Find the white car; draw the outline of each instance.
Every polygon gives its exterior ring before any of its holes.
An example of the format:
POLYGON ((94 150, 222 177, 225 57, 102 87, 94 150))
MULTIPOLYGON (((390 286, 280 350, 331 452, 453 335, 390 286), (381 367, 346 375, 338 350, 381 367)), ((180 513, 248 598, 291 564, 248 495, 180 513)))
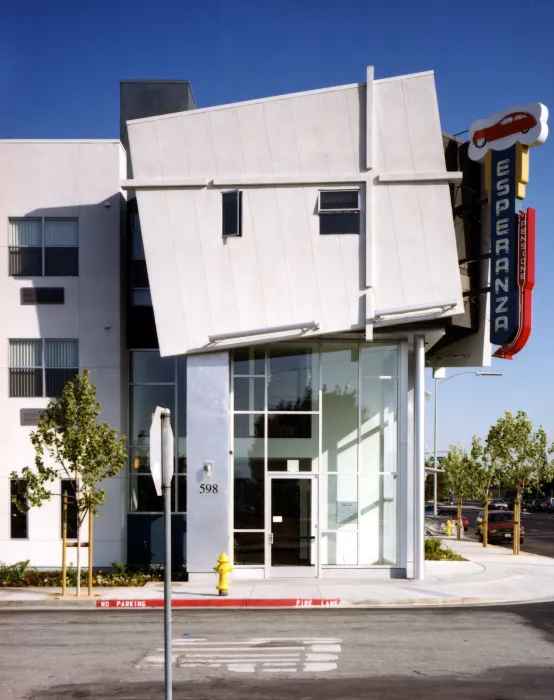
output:
POLYGON ((508 510, 508 504, 505 500, 501 499, 493 499, 490 504, 489 507, 492 511, 492 509, 497 510, 508 510))

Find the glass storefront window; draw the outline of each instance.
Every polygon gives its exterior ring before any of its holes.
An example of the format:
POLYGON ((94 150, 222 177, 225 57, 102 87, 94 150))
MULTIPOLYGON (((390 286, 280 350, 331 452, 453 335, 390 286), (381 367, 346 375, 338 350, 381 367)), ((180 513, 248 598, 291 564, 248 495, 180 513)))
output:
POLYGON ((322 471, 334 472, 356 473, 358 466, 358 439, 359 403, 358 398, 359 376, 359 347, 357 343, 342 344, 328 343, 323 345, 322 351, 322 471))
POLYGON ((319 418, 318 414, 310 415, 270 415, 268 419, 267 462, 267 471, 295 472, 302 471, 318 471, 319 445, 319 418))
POLYGON ((317 347, 302 345, 291 344, 270 346, 268 353, 268 372, 267 383, 269 411, 318 411, 318 403, 319 353, 317 347))
POLYGON ((263 532, 259 533, 234 532, 234 565, 263 565, 265 560, 265 536, 263 532))
POLYGON ((131 444, 138 445, 149 445, 149 432, 152 421, 152 417, 157 405, 171 410, 171 421, 173 430, 175 430, 174 422, 175 404, 175 387, 172 385, 136 385, 131 387, 131 431, 130 438, 131 444))
MULTIPOLYGON (((153 481, 150 474, 130 474, 130 512, 163 512, 163 501, 161 496, 157 496, 153 481)), ((172 512, 175 512, 175 478, 172 482, 172 512)))
POLYGON ((153 413, 158 405, 170 409, 172 426, 175 438, 175 476, 172 482, 172 512, 186 512, 186 357, 177 357, 161 358, 158 351, 141 351, 130 352, 131 381, 130 386, 130 402, 129 411, 130 417, 129 446, 130 512, 159 513, 163 512, 162 498, 157 496, 150 473, 149 454, 149 436, 153 413))
POLYGON ((234 407, 235 411, 263 411, 265 404, 265 382, 263 377, 235 377, 234 382, 234 407))
POLYGON ((158 351, 136 351, 131 353, 131 383, 139 384, 154 383, 175 383, 175 357, 161 358, 158 351))
POLYGON ((398 455, 397 444, 398 440, 397 425, 397 379, 370 379, 362 378, 362 389, 361 408, 362 412, 361 431, 361 464, 360 471, 364 473, 389 472, 396 472, 398 455))
POLYGON ((235 376, 242 375, 250 376, 253 375, 259 375, 264 376, 265 372, 265 347, 261 346, 235 349, 233 355, 234 362, 233 364, 235 376))
POLYGON ((348 342, 301 343, 296 341, 234 351, 234 528, 242 538, 235 541, 235 563, 263 563, 264 533, 269 515, 264 512, 268 475, 296 472, 319 472, 319 523, 321 564, 327 566, 352 566, 395 565, 397 561, 398 378, 399 352, 395 344, 348 342), (258 546, 259 556, 251 555, 258 546))

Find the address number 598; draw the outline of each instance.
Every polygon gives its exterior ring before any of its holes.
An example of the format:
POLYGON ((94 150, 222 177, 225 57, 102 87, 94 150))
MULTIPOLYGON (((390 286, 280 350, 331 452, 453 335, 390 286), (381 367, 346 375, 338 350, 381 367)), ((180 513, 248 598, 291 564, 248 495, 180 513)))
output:
POLYGON ((218 484, 201 484, 200 487, 200 491, 198 491, 202 494, 207 493, 211 493, 215 494, 218 493, 218 484))

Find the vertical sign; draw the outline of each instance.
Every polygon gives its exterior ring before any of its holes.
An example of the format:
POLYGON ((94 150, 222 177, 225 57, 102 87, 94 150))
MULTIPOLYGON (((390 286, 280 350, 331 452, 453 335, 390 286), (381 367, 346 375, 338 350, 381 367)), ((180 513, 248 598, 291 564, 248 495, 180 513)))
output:
POLYGON ((491 228, 491 299, 490 322, 490 339, 492 344, 501 346, 511 341, 518 326, 519 306, 519 293, 517 281, 517 227, 515 191, 516 185, 516 145, 502 151, 491 151, 490 202, 491 228))
POLYGON ((484 161, 490 213, 491 263, 491 279, 490 340, 492 344, 500 346, 493 356, 509 360, 525 346, 531 331, 532 297, 535 269, 535 210, 520 211, 516 201, 525 198, 525 186, 528 182, 529 148, 541 145, 548 136, 548 110, 542 103, 534 102, 496 113, 485 119, 476 120, 470 127, 469 157, 476 162, 484 161))

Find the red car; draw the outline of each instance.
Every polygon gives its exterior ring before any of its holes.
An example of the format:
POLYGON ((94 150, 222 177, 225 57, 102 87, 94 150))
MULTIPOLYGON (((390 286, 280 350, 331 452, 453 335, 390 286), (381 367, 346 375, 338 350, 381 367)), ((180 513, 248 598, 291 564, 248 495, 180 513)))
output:
POLYGON ((533 115, 523 112, 510 113, 501 119, 497 124, 477 130, 473 136, 473 142, 476 147, 480 148, 484 147, 486 143, 501 139, 505 137, 519 133, 526 133, 537 124, 537 120, 533 115))
MULTIPOLYGON (((439 507, 438 512, 438 516, 445 516, 449 518, 453 523, 455 527, 457 523, 457 508, 439 507)), ((462 515, 462 524, 465 532, 467 532, 469 528, 469 522, 467 517, 462 515)))

